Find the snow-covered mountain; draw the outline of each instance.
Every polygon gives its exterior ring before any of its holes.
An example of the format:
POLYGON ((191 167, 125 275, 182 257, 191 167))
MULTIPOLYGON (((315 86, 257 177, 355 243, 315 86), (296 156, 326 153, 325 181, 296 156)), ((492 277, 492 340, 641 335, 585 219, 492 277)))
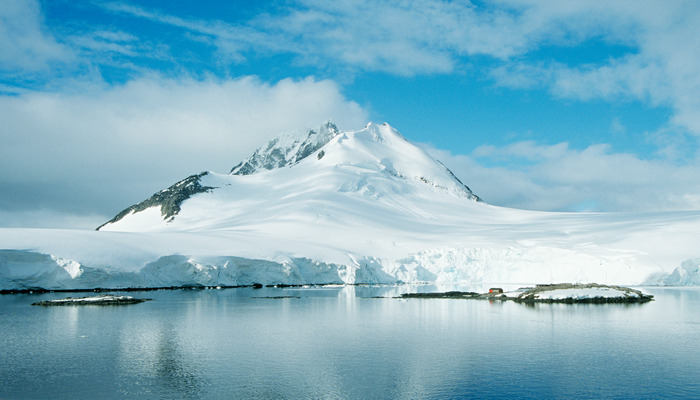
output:
POLYGON ((234 167, 228 175, 205 172, 191 176, 126 209, 97 229, 104 231, 132 231, 195 230, 236 228, 245 223, 259 223, 264 220, 284 219, 294 215, 301 219, 313 220, 321 218, 318 211, 335 209, 338 214, 327 214, 323 219, 330 223, 354 216, 368 230, 381 224, 382 216, 393 215, 398 219, 419 224, 428 219, 449 219, 451 212, 462 212, 453 206, 481 200, 448 169, 421 149, 405 140, 396 130, 388 125, 369 124, 360 131, 341 132, 328 121, 317 130, 309 130, 305 137, 289 135, 276 138, 234 167))
POLYGON ((370 124, 358 131, 342 132, 328 123, 303 135, 288 135, 273 140, 225 174, 203 172, 189 177, 124 210, 96 231, 16 229, 0 229, 0 286, 1 290, 39 288, 43 289, 247 285, 254 283, 273 284, 430 282, 448 285, 459 283, 513 285, 564 282, 592 282, 611 284, 700 285, 700 212, 632 213, 550 213, 508 209, 485 204, 442 164, 408 141, 389 125, 370 124))

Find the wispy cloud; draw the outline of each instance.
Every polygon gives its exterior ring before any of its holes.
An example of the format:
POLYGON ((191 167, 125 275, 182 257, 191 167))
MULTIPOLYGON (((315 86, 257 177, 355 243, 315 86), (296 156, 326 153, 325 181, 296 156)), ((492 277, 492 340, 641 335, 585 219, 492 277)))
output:
POLYGON ((129 33, 117 31, 96 31, 89 34, 75 35, 67 38, 70 43, 73 47, 94 53, 115 53, 127 56, 137 56, 142 49, 137 37, 129 33))
POLYGON ((105 9, 112 12, 145 19, 154 22, 180 28, 187 32, 189 38, 196 41, 205 42, 217 48, 221 56, 228 60, 239 62, 245 60, 249 52, 253 50, 274 49, 282 52, 284 44, 276 42, 266 33, 244 23, 230 23, 220 20, 201 20, 190 18, 186 18, 168 14, 160 11, 136 6, 123 2, 111 2, 104 5, 105 9))
POLYGON ((28 0, 4 0, 0 6, 0 57, 0 71, 5 71, 10 73, 22 75, 28 72, 48 69, 52 63, 61 63, 73 61, 75 57, 74 52, 68 47, 58 42, 52 34, 46 31, 43 25, 40 6, 36 1, 28 0))
POLYGON ((244 23, 229 23, 220 20, 208 21, 184 18, 146 9, 121 2, 105 5, 108 10, 184 29, 199 35, 206 35, 224 53, 241 60, 251 53, 261 54, 282 52, 296 55, 298 63, 324 66, 341 65, 345 67, 407 75, 452 72, 462 56, 483 54, 503 58, 518 54, 530 45, 526 37, 534 32, 514 29, 516 24, 509 10, 492 9, 478 9, 470 4, 426 0, 407 3, 400 1, 375 2, 360 0, 335 2, 305 1, 291 3, 280 12, 262 14, 244 23))
POLYGON ((653 106, 669 106, 675 111, 670 123, 700 135, 700 101, 695 94, 700 88, 700 41, 695 40, 700 34, 700 5, 692 2, 620 1, 566 1, 507 0, 479 5, 469 3, 422 0, 407 3, 397 0, 379 2, 355 0, 329 2, 312 0, 301 0, 244 22, 208 21, 189 19, 122 3, 111 3, 106 6, 112 11, 178 27, 189 32, 193 38, 205 36, 222 56, 237 63, 251 56, 284 53, 294 55, 298 64, 345 70, 379 71, 402 75, 456 73, 475 56, 491 57, 485 71, 500 85, 519 88, 546 88, 557 96, 584 100, 620 98, 638 100, 653 106), (622 44, 629 46, 630 52, 622 55, 611 54, 596 62, 570 66, 555 58, 528 60, 529 54, 547 46, 572 48, 588 40, 597 40, 611 45, 622 44))

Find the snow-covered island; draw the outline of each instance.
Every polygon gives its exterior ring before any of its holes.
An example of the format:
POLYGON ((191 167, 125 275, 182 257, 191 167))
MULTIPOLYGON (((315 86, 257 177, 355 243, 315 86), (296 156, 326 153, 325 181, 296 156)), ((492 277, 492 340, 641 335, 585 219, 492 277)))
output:
POLYGON ((561 284, 543 284, 510 292, 504 292, 499 289, 493 289, 488 293, 462 292, 457 291, 437 293, 408 293, 401 295, 401 298, 439 298, 462 299, 497 300, 503 301, 508 300, 525 303, 592 303, 596 304, 617 303, 642 303, 654 300, 653 296, 628 287, 604 285, 595 283, 583 284, 559 283, 561 284))
POLYGON ((269 285, 404 283, 459 284, 491 283, 527 285, 560 282, 597 282, 629 286, 652 285, 700 285, 700 211, 631 213, 556 213, 510 209, 486 204, 459 179, 447 167, 420 147, 411 143, 388 124, 370 124, 357 131, 341 131, 330 122, 308 132, 277 137, 234 166, 229 173, 201 172, 190 176, 121 211, 95 231, 77 230, 0 228, 0 292, 39 290, 73 290, 178 287, 269 285))
POLYGON ((120 305, 135 304, 151 300, 149 299, 135 298, 131 296, 103 295, 102 296, 80 297, 79 298, 67 297, 62 299, 50 300, 33 303, 31 305, 42 306, 61 306, 84 305, 120 305))

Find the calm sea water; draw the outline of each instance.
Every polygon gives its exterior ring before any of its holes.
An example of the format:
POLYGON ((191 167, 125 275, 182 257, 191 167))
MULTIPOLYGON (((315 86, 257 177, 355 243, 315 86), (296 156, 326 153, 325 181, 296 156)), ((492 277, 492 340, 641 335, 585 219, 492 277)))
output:
POLYGON ((323 398, 337 399, 572 398, 700 398, 700 288, 643 288, 657 300, 643 305, 578 305, 495 303, 474 300, 369 298, 435 288, 390 287, 335 287, 331 288, 187 290, 128 293, 155 300, 129 306, 33 307, 32 302, 63 297, 67 294, 0 295, 0 399, 27 398, 323 398))

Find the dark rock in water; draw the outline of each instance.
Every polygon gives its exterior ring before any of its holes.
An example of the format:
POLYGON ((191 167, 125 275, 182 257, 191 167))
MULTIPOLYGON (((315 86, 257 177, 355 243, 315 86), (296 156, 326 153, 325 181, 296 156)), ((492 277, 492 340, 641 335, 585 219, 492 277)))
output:
POLYGON ((451 291, 449 292, 425 293, 405 293, 401 295, 401 298, 473 298, 480 295, 475 292, 469 292, 451 291))
POLYGON ((255 289, 260 289, 264 287, 263 284, 259 283, 255 283, 251 286, 255 289))
POLYGON ((90 305, 98 305, 102 306, 107 305, 120 305, 135 304, 151 300, 153 299, 145 299, 135 298, 131 296, 125 296, 103 295, 105 296, 82 297, 78 298, 68 297, 62 299, 42 301, 40 302, 32 303, 32 305, 39 306, 67 306, 90 305))

